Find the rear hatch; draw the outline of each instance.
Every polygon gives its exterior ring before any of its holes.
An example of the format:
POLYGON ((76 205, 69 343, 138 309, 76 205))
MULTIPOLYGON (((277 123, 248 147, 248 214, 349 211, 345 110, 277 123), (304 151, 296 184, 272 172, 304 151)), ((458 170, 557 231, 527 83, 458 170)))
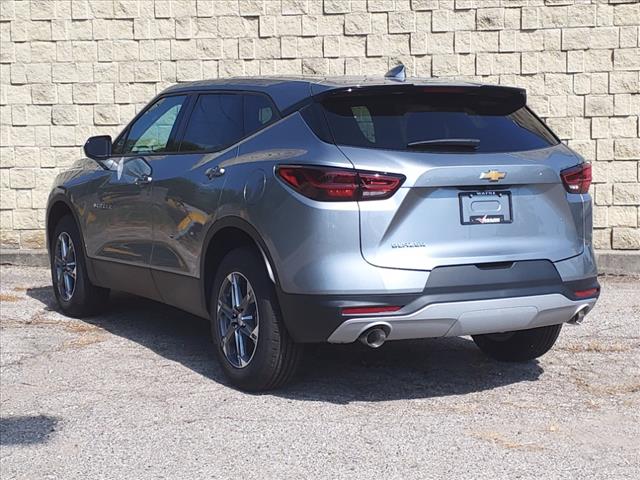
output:
POLYGON ((336 92, 319 102, 332 139, 357 170, 403 174, 406 178, 401 188, 388 200, 360 201, 361 250, 365 259, 372 264, 383 267, 428 270, 444 265, 491 263, 539 259, 557 261, 580 254, 584 245, 584 209, 581 195, 567 194, 559 172, 582 161, 563 145, 525 105, 524 90, 499 87, 442 87, 387 87, 336 92))

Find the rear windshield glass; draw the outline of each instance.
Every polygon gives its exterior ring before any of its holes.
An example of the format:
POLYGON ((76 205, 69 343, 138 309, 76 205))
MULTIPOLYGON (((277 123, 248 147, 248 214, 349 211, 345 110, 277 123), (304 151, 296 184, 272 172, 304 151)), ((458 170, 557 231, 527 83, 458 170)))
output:
POLYGON ((324 113, 334 140, 340 145, 385 149, 439 152, 458 151, 482 153, 523 151, 544 148, 558 143, 555 137, 542 122, 525 107, 520 107, 512 111, 505 111, 504 102, 496 100, 494 109, 490 98, 475 98, 470 95, 454 94, 400 93, 381 95, 357 95, 330 97, 322 102, 324 113))

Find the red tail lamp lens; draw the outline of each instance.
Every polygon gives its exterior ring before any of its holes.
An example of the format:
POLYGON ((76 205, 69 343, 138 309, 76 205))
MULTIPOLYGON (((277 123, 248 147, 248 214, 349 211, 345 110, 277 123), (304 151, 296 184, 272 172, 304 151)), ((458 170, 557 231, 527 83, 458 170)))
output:
POLYGON ((390 198, 403 182, 405 177, 400 175, 372 172, 367 172, 341 168, 309 166, 295 166, 286 165, 278 167, 277 173, 287 184, 306 197, 321 201, 359 201, 390 198))
POLYGON ((600 288, 593 288, 589 289, 576 291, 575 290, 574 295, 579 298, 585 298, 592 297, 596 296, 599 292, 600 288))
POLYGON ((399 306, 363 306, 361 307, 350 307, 342 309, 342 315, 370 315, 382 313, 386 313, 395 312, 403 308, 399 306))
POLYGON ((583 194, 588 192, 592 179, 592 166, 588 163, 584 163, 564 170, 560 174, 564 185, 567 192, 572 193, 583 194))
POLYGON ((404 180, 404 176, 380 173, 364 172, 359 172, 358 175, 360 182, 360 192, 361 196, 360 200, 369 200, 389 198, 400 187, 404 180))

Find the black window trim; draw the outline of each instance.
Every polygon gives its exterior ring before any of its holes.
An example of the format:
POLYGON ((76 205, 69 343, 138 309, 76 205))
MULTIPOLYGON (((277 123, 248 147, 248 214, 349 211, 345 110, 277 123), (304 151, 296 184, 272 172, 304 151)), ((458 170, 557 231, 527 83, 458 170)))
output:
POLYGON ((562 141, 556 134, 547 124, 544 120, 537 115, 529 105, 525 105, 525 109, 537 120, 541 123, 551 136, 555 139, 556 143, 551 146, 557 146, 557 145, 562 143, 562 141))
MULTIPOLYGON (((226 150, 279 121, 285 117, 277 107, 274 101, 267 93, 253 90, 207 89, 196 89, 176 92, 170 92, 158 95, 151 101, 134 117, 113 142, 114 145, 123 138, 125 143, 130 130, 134 123, 148 110, 160 100, 167 97, 182 96, 187 97, 180 111, 179 116, 169 138, 168 142, 174 149, 162 152, 134 153, 114 153, 112 157, 151 156, 160 156, 216 153, 226 150), (198 97, 207 94, 225 94, 256 95, 266 98, 276 115, 273 120, 263 125, 260 129, 242 137, 235 142, 220 149, 212 150, 203 150, 188 152, 179 150, 190 117, 198 97)), ((244 121, 244 98, 243 100, 243 123, 244 121)))

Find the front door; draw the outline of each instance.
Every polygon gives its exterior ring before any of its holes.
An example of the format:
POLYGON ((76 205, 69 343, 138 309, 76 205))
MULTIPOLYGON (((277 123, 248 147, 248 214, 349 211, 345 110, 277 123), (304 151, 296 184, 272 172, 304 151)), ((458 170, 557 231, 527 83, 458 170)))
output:
POLYGON ((187 97, 183 95, 161 97, 142 113, 132 124, 122 138, 114 147, 114 157, 101 163, 108 169, 91 185, 94 190, 93 201, 85 207, 90 211, 84 215, 85 223, 87 254, 94 259, 103 260, 135 266, 149 267, 152 248, 151 184, 154 173, 152 165, 157 159, 166 156, 171 147, 170 142, 179 120, 181 109, 187 97))
POLYGON ((85 230, 87 238, 87 250, 88 256, 99 259, 121 262, 138 265, 147 265, 150 257, 151 235, 151 224, 147 214, 150 192, 151 168, 143 155, 136 157, 121 157, 113 160, 110 165, 112 170, 103 176, 95 192, 92 205, 88 205, 90 212, 85 216, 86 220, 85 230))

